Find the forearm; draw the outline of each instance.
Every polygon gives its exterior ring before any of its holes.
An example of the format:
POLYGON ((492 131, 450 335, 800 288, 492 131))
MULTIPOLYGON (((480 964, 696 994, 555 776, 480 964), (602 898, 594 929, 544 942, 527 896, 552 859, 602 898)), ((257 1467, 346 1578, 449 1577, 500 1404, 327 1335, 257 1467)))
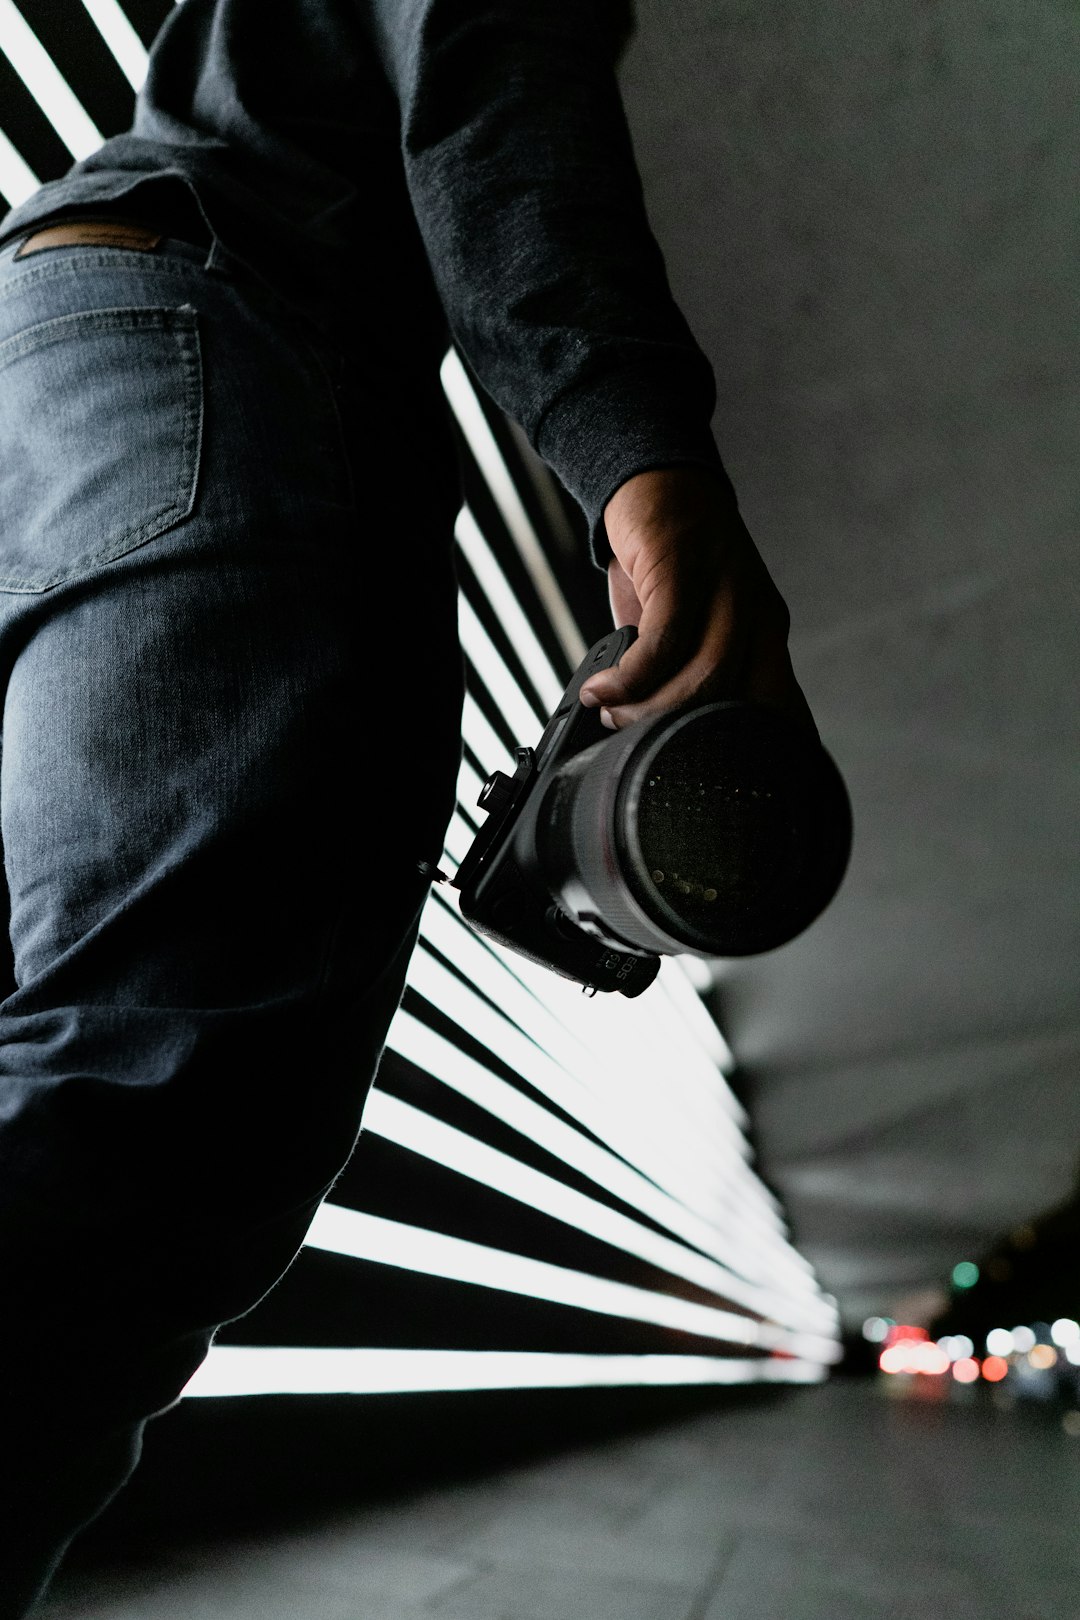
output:
POLYGON ((378 0, 371 0, 379 49, 401 105, 403 159, 414 208, 455 338, 491 395, 514 418, 586 512, 598 561, 608 556, 602 513, 605 504, 625 480, 649 467, 684 464, 708 465, 724 479, 709 424, 715 398, 712 372, 672 299, 660 251, 650 231, 607 40, 590 0, 378 0))

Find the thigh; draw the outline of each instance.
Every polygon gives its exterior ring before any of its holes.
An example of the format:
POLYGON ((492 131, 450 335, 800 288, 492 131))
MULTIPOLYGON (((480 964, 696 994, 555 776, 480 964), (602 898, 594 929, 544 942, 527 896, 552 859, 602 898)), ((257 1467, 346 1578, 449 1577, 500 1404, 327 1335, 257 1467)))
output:
POLYGON ((413 500, 404 532, 395 508, 403 446, 388 443, 361 368, 342 375, 274 311, 186 260, 82 249, 0 269, 0 422, 13 448, 0 488, 14 548, 0 563, 0 676, 5 688, 0 799, 15 987, 0 1008, 0 1243, 33 1308, 20 1354, 73 1340, 119 1394, 138 1355, 246 1310, 290 1259, 318 1197, 346 1159, 401 984, 424 890, 415 860, 437 851, 452 802, 461 689, 445 491, 426 506, 413 500), (104 1352, 106 1323, 127 1348, 104 1352), (348 399, 350 442, 344 441, 340 401, 348 399))

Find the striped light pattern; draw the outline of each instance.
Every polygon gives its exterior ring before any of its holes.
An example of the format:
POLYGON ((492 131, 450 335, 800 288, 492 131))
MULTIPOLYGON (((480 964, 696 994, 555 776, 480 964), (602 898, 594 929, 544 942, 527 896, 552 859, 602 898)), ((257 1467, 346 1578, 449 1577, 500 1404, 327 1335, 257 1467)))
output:
POLYGON ((89 155, 102 144, 103 137, 78 98, 19 10, 14 0, 0 0, 0 48, 73 158, 80 159, 89 155))
MULTIPOLYGON (((187 1394, 327 1393, 817 1380, 838 1356, 836 1310, 788 1239, 781 1210, 751 1167, 744 1112, 725 1081, 732 1055, 698 993, 712 979, 702 963, 694 976, 678 960, 665 960, 657 983, 640 999, 583 998, 578 987, 475 933, 461 919, 451 887, 435 887, 426 907, 407 983, 418 999, 397 1012, 387 1048, 512 1132, 523 1147, 546 1151, 553 1168, 544 1171, 376 1085, 365 1113, 365 1133, 563 1224, 648 1267, 641 1285, 327 1202, 307 1234, 309 1248, 511 1296, 716 1342, 717 1356, 558 1354, 537 1351, 333 1350, 216 1346, 187 1394), (429 1022, 424 1008, 464 1031, 488 1058, 478 1058, 429 1022), (569 1184, 567 1171, 594 1190, 569 1184)), ((447 835, 442 864, 452 874, 482 819, 475 802, 485 774, 511 766, 509 742, 486 714, 497 713, 514 742, 534 744, 564 686, 574 642, 553 621, 570 617, 548 559, 533 572, 535 535, 488 420, 460 362, 449 356, 443 372, 449 398, 497 508, 535 587, 532 610, 510 587, 495 537, 483 533, 473 512, 463 509, 456 528, 464 581, 458 624, 470 678, 457 808, 447 835), (538 632, 540 613, 553 610, 552 637, 564 649, 559 671, 538 632), (500 626, 503 649, 486 625, 500 626)))
MULTIPOLYGON (((453 888, 436 885, 424 911, 405 1001, 388 1031, 388 1053, 428 1078, 450 1115, 474 1121, 468 1130, 447 1122, 429 1095, 423 1107, 376 1085, 364 1116, 365 1141, 392 1144, 421 1186, 438 1174, 581 1237, 581 1266, 546 1259, 455 1233, 452 1197, 440 1211, 443 1230, 328 1201, 314 1218, 306 1248, 358 1263, 357 1286, 377 1267, 450 1282, 475 1316, 480 1302, 530 1298, 569 1322, 610 1322, 670 1344, 685 1336, 687 1352, 622 1354, 424 1347, 393 1349, 217 1344, 186 1390, 188 1397, 815 1381, 838 1356, 836 1309, 789 1240, 782 1210, 753 1170, 743 1111, 729 1086, 732 1055, 701 997, 714 983, 711 967, 693 958, 665 961, 656 983, 639 999, 584 998, 576 985, 474 933, 460 917, 453 888)), ((467 505, 455 525, 461 577, 459 628, 468 671, 458 802, 446 835, 442 866, 452 876, 483 819, 475 800, 488 773, 513 768, 512 747, 535 744, 587 642, 566 598, 558 557, 526 488, 547 475, 538 464, 523 470, 520 447, 476 391, 453 350, 441 367, 444 390, 487 496, 485 525, 467 505)), ((85 105, 78 53, 58 63, 38 39, 16 0, 0 0, 0 49, 71 158, 85 157, 103 140, 85 105)), ((147 52, 121 0, 80 0, 133 96, 147 75, 147 52)), ((0 109, 0 193, 11 206, 30 198, 42 179, 27 158, 34 141, 0 109)), ((559 507, 553 484, 540 506, 559 507)))
POLYGON ((82 0, 83 5, 134 91, 138 92, 146 77, 148 54, 137 33, 117 0, 82 0))
POLYGON ((38 189, 40 181, 11 140, 0 129, 0 194, 12 207, 17 206, 32 196, 38 189))

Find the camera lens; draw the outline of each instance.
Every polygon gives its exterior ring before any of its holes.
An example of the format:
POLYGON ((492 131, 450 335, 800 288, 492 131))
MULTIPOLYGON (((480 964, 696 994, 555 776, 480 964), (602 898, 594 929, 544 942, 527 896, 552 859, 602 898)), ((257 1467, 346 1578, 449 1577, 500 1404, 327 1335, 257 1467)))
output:
POLYGON ((538 851, 546 885, 568 913, 598 933, 651 951, 739 957, 769 950, 795 937, 824 909, 840 884, 851 847, 851 808, 839 771, 816 739, 774 711, 746 703, 717 703, 630 727, 574 757, 558 772, 546 797, 539 826, 538 851))

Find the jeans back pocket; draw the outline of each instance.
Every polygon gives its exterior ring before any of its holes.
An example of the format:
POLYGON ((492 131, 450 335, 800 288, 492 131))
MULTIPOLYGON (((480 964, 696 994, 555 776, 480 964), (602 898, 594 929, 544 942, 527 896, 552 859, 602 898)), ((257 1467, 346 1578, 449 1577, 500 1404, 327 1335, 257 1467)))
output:
POLYGON ((201 358, 196 310, 186 304, 178 308, 107 308, 70 313, 29 326, 0 343, 0 592, 44 592, 146 544, 188 516, 193 508, 198 478, 203 402, 201 358))

